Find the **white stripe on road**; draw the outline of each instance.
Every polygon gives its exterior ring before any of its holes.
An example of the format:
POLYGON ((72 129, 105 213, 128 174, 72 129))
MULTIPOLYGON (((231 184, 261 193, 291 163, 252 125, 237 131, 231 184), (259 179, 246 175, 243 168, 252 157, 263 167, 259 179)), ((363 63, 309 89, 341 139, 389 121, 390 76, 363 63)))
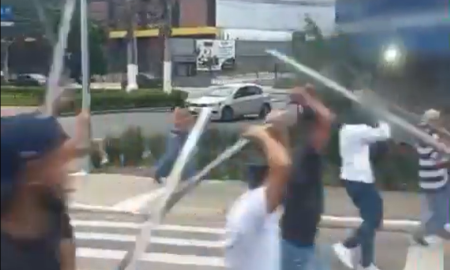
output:
MULTIPOLYGON (((156 237, 152 237, 150 241, 155 244, 172 245, 176 246, 191 247, 216 248, 224 248, 224 241, 212 241, 200 240, 182 239, 176 238, 156 237)), ((106 233, 95 233, 75 232, 75 240, 96 240, 103 241, 126 242, 130 242, 135 243, 137 236, 135 235, 112 234, 106 233)))
POLYGON ((112 208, 118 210, 116 211, 134 212, 138 212, 147 205, 151 202, 158 199, 164 192, 166 188, 159 188, 157 189, 152 191, 148 193, 146 193, 130 198, 127 199, 114 205, 112 208))
MULTIPOLYGON (((142 256, 140 261, 146 262, 161 263, 169 264, 186 265, 200 266, 221 267, 225 267, 224 259, 220 257, 209 257, 203 256, 185 255, 181 255, 162 253, 146 253, 142 256)), ((122 260, 126 254, 126 251, 116 250, 95 249, 91 248, 77 248, 77 258, 101 259, 118 260, 122 260)))
MULTIPOLYGON (((139 229, 142 227, 142 223, 124 222, 106 221, 84 220, 72 220, 71 222, 72 226, 77 227, 105 228, 116 228, 135 229, 139 229)), ((225 234, 225 229, 194 226, 170 225, 160 225, 155 229, 161 231, 173 231, 184 232, 197 233, 214 234, 218 234, 220 235, 225 234)))

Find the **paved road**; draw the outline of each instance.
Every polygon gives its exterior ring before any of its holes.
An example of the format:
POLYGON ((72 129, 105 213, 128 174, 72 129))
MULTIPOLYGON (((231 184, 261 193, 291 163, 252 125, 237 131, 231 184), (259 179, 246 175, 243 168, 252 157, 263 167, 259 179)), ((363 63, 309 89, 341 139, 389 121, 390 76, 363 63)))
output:
MULTIPOLYGON (((92 116, 92 126, 93 136, 96 138, 103 138, 109 135, 113 135, 120 134, 130 127, 136 126, 141 127, 144 134, 148 135, 165 134, 171 126, 171 113, 167 112, 135 112, 133 113, 126 113, 103 115, 96 115, 92 116)), ((239 131, 244 123, 259 123, 260 121, 253 118, 249 118, 242 121, 237 121, 229 123, 216 122, 211 124, 209 128, 231 131, 239 131)), ((74 133, 75 122, 74 117, 65 117, 59 119, 67 133, 70 135, 74 133)), ((286 102, 286 95, 274 95, 275 102, 271 103, 274 108, 280 108, 284 106, 286 102)))
MULTIPOLYGON (((134 112, 132 113, 118 113, 103 115, 96 115, 92 116, 92 130, 94 138, 103 138, 109 135, 115 135, 120 134, 130 127, 137 126, 142 128, 144 134, 148 135, 165 134, 171 126, 171 113, 167 112, 134 112)), ((209 128, 214 128, 226 130, 238 130, 242 127, 243 123, 259 123, 260 121, 253 118, 249 118, 242 121, 238 121, 230 123, 212 123, 209 128)), ((75 121, 74 117, 63 117, 59 120, 66 131, 70 136, 74 134, 75 121)), ((276 93, 271 96, 274 101, 272 105, 275 108, 279 108, 284 107, 286 100, 286 95, 276 93)), ((14 114, 23 112, 27 112, 33 109, 29 108, 10 107, 8 108, 2 108, 2 115, 14 114)), ((203 91, 196 89, 187 90, 191 92, 190 95, 193 96, 202 95, 203 91)))
MULTIPOLYGON (((194 214, 188 215, 169 216, 165 224, 158 229, 151 241, 153 246, 147 248, 146 253, 140 263, 140 269, 177 270, 215 270, 224 269, 223 254, 224 219, 215 217, 205 218, 197 218, 194 214)), ((114 214, 96 214, 79 213, 72 214, 77 246, 77 270, 107 270, 114 269, 127 250, 132 248, 141 223, 143 218, 114 214)), ((408 245, 408 235, 397 233, 380 233, 377 240, 377 263, 382 270, 402 270, 405 263, 408 245)), ((321 229, 319 243, 326 257, 330 262, 333 270, 342 270, 346 269, 335 259, 330 250, 330 244, 340 240, 347 234, 348 230, 336 229, 321 229)), ((450 265, 450 253, 447 248, 445 256, 446 264, 450 265)))

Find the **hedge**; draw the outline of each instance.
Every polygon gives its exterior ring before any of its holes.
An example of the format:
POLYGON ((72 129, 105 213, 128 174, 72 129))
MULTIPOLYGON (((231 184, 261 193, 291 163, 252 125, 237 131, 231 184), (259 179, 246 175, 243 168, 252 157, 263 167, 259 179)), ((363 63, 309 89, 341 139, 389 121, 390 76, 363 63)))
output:
MULTIPOLYGON (((168 107, 183 106, 188 93, 174 89, 171 94, 166 94, 160 89, 141 89, 129 93, 118 90, 93 90, 91 93, 91 110, 95 111, 125 109, 138 108, 161 107, 168 107)), ((45 88, 31 87, 18 88, 10 87, 2 87, 1 92, 1 106, 39 106, 43 102, 45 95, 45 88)), ((82 97, 81 90, 65 90, 68 91, 73 91, 75 100, 60 110, 60 113, 72 113, 80 109, 82 97)))
MULTIPOLYGON (((160 134, 145 138, 139 128, 132 128, 119 137, 106 137, 105 150, 109 159, 109 166, 139 166, 144 165, 149 167, 153 166, 158 158, 162 156, 165 146, 166 134, 160 134), (152 153, 148 156, 143 154, 148 151, 152 153)), ((417 160, 413 149, 391 143, 389 153, 379 162, 374 165, 377 178, 377 183, 383 190, 416 190, 418 181, 417 176, 417 160)), ((222 130, 210 129, 204 133, 198 145, 197 159, 199 170, 205 166, 239 138, 239 134, 222 130)), ((256 162, 263 156, 255 145, 251 144, 239 153, 210 172, 207 178, 225 180, 246 179, 246 164, 256 162)), ((325 155, 326 161, 324 180, 327 185, 338 186, 342 183, 339 178, 339 165, 337 149, 338 139, 335 130, 325 155)), ((292 151, 302 146, 303 139, 297 129, 291 129, 291 138, 292 151)), ((99 153, 95 150, 92 155, 94 166, 100 169, 99 153)), ((108 168, 101 168, 102 171, 108 168)))

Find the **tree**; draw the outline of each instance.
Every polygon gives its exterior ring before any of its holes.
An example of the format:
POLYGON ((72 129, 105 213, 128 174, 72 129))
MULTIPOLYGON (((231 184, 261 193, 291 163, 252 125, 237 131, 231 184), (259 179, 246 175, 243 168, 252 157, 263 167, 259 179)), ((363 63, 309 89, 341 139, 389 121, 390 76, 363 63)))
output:
MULTIPOLYGON (((107 71, 107 62, 105 52, 105 45, 107 41, 107 34, 104 28, 95 22, 93 21, 89 21, 88 28, 89 50, 89 64, 91 77, 93 75, 104 75, 107 71)), ((80 13, 79 9, 76 9, 72 20, 71 30, 69 34, 66 51, 67 59, 67 65, 70 71, 70 77, 81 83, 82 72, 81 57, 81 34, 80 13)), ((57 33, 61 16, 61 10, 52 10, 49 17, 51 17, 51 21, 55 33, 57 33)))
POLYGON ((328 53, 325 39, 322 32, 313 19, 306 15, 304 22, 304 28, 300 31, 295 31, 292 36, 292 46, 294 57, 302 63, 315 69, 319 69, 326 62, 328 58, 328 53))
MULTIPOLYGON (((88 26, 89 49, 90 73, 92 75, 104 75, 107 71, 107 62, 105 54, 105 45, 107 41, 106 31, 94 22, 90 22, 88 26)), ((71 72, 71 78, 75 79, 77 82, 81 82, 81 46, 80 23, 79 16, 75 16, 71 31, 69 35, 68 42, 67 52, 69 56, 67 64, 71 72)))

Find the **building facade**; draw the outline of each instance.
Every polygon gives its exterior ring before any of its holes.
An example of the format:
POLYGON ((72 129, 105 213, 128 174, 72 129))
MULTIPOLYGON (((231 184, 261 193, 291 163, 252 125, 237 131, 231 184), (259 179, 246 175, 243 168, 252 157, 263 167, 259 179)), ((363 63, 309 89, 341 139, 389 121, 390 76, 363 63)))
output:
MULTIPOLYGON (((173 41, 171 45, 175 67, 175 73, 189 74, 191 69, 195 69, 196 54, 198 50, 195 45, 193 39, 217 39, 247 41, 260 41, 263 46, 265 41, 272 45, 272 41, 290 43, 292 32, 303 29, 305 17, 312 17, 325 34, 331 33, 334 26, 334 1, 326 0, 173 0, 171 19, 173 41), (180 69, 176 66, 184 66, 180 69)), ((161 38, 159 27, 164 24, 168 16, 165 7, 165 0, 137 0, 135 17, 137 30, 135 34, 138 40, 139 66, 141 70, 150 70, 159 73, 163 54, 163 42, 161 38)), ((107 23, 110 30, 111 52, 124 51, 126 46, 127 8, 122 0, 91 0, 90 7, 92 17, 107 23)), ((121 53, 112 65, 115 70, 124 69, 126 53, 121 53)), ((242 50, 246 51, 246 46, 241 43, 240 48, 236 45, 236 59, 242 50)), ((266 55, 262 49, 262 53, 257 55, 258 61, 262 61, 262 54, 266 55)))

